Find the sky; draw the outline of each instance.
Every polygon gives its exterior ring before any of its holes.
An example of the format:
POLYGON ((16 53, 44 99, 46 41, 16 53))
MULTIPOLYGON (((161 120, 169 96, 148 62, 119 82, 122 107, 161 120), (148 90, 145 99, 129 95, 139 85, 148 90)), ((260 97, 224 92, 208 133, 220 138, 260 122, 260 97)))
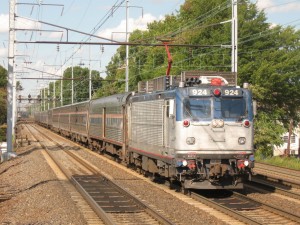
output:
MULTIPOLYGON (((125 41, 126 21, 126 9, 125 5, 126 1, 120 0, 22 0, 17 0, 16 13, 18 17, 16 21, 16 28, 25 29, 32 29, 45 30, 36 32, 30 31, 16 31, 16 40, 21 41, 67 41, 87 41, 89 37, 85 35, 70 31, 67 34, 66 29, 72 29, 80 32, 91 33, 101 37, 118 41, 125 41), (41 21, 48 23, 48 25, 34 22, 41 21), (22 4, 20 3, 33 3, 37 5, 22 4), (116 7, 122 2, 125 2, 120 7, 116 7), (56 25, 51 27, 49 24, 56 25), (62 29, 57 26, 64 27, 62 29)), ((15 44, 15 63, 14 70, 16 73, 16 77, 21 83, 24 89, 20 94, 23 96, 30 94, 34 97, 38 94, 40 89, 48 86, 49 80, 33 79, 29 80, 25 78, 59 78, 65 68, 72 66, 76 66, 80 64, 91 69, 100 71, 100 76, 105 77, 105 68, 111 58, 115 53, 118 46, 70 45, 43 44, 15 44)), ((147 24, 155 20, 163 19, 165 15, 175 13, 186 0, 128 0, 129 9, 128 18, 128 33, 137 28, 143 30, 147 29, 147 24)), ((258 8, 265 11, 269 23, 286 26, 290 25, 300 29, 300 0, 251 0, 251 2, 256 3, 258 8)), ((9 0, 0 0, 0 65, 7 69, 8 45, 9 13, 9 0)), ((91 38, 91 41, 102 42, 107 42, 106 40, 97 38, 91 38)))

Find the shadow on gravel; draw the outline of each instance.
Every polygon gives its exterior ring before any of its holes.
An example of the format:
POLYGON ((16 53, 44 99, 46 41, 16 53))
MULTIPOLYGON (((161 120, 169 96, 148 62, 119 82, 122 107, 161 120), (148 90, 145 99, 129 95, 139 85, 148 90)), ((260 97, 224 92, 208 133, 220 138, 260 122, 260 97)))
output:
POLYGON ((36 188, 37 186, 45 184, 51 182, 55 181, 56 182, 60 180, 55 179, 53 180, 48 180, 42 181, 27 188, 22 190, 14 190, 13 192, 9 193, 4 193, 8 196, 2 195, 4 196, 0 196, 0 203, 11 199, 13 197, 20 193, 25 192, 32 189, 36 188))
POLYGON ((24 161, 19 161, 21 162, 17 162, 17 163, 10 166, 6 168, 2 171, 0 171, 0 175, 4 174, 6 172, 10 169, 22 163, 24 161))
POLYGON ((27 188, 22 190, 18 190, 17 194, 20 193, 33 189, 39 186, 40 185, 41 185, 51 182, 56 182, 60 180, 56 179, 51 179, 53 180, 48 180, 42 181, 31 186, 27 188))
POLYGON ((56 179, 50 179, 52 180, 47 180, 39 182, 40 183, 35 184, 28 188, 22 191, 24 191, 29 190, 37 187, 37 186, 45 184, 51 182, 55 181, 56 182, 60 180, 56 179))
POLYGON ((26 151, 27 152, 19 153, 18 156, 25 156, 31 154, 33 151, 41 149, 42 148, 36 146, 31 149, 26 151))
MULTIPOLYGON (((73 146, 65 146, 64 145, 63 150, 73 150, 77 151, 81 149, 81 147, 73 146)), ((54 146, 50 147, 47 147, 48 150, 55 151, 61 151, 62 149, 62 147, 58 146, 54 146)))
POLYGON ((64 149, 67 150, 78 150, 83 149, 81 147, 77 146, 65 146, 64 149))

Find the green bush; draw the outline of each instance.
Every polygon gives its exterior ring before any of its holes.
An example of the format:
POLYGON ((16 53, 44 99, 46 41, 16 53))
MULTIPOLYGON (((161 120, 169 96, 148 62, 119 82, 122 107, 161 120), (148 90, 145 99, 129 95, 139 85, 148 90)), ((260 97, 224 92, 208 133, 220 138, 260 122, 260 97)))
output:
POLYGON ((282 156, 266 157, 261 154, 258 154, 258 152, 256 152, 255 160, 258 162, 267 163, 275 166, 279 166, 292 169, 299 170, 300 170, 300 158, 299 158, 292 156, 288 157, 286 156, 282 156))
POLYGON ((0 142, 6 141, 6 135, 7 125, 1 125, 0 128, 0 142))

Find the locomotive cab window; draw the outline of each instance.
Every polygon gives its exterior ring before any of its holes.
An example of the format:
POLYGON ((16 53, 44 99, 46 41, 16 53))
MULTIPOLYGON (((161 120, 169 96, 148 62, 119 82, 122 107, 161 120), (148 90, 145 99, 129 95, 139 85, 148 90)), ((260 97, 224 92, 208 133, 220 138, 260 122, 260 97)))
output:
POLYGON ((192 119, 197 121, 198 120, 204 119, 211 118, 211 100, 208 98, 190 98, 184 100, 184 117, 187 118, 192 118, 192 119))
POLYGON ((245 99, 241 98, 222 98, 221 101, 221 105, 222 117, 225 118, 240 118, 246 116, 246 104, 245 99))

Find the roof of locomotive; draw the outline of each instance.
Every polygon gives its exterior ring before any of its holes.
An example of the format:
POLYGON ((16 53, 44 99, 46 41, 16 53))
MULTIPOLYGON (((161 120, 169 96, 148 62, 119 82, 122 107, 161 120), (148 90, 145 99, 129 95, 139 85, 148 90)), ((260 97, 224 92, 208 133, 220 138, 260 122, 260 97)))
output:
POLYGON ((169 99, 174 98, 177 88, 176 89, 161 91, 156 91, 149 93, 137 93, 132 96, 129 100, 131 102, 146 101, 162 99, 169 99))

